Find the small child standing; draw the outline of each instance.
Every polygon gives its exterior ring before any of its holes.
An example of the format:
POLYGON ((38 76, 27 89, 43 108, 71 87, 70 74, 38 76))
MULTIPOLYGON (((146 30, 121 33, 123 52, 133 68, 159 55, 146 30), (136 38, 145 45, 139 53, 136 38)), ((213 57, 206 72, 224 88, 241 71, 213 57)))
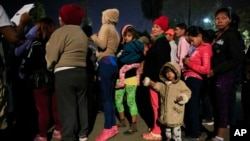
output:
POLYGON ((185 108, 184 104, 186 104, 190 98, 191 96, 191 91, 181 79, 181 70, 179 64, 178 64, 174 62, 167 62, 167 63, 162 66, 164 67, 162 67, 159 75, 162 82, 156 82, 152 81, 149 77, 145 77, 144 81, 143 82, 144 86, 149 86, 151 87, 160 93, 161 103, 161 108, 159 116, 159 122, 165 126, 166 126, 165 135, 166 133, 167 140, 169 140, 173 139, 176 141, 181 141, 181 125, 183 124, 184 112, 185 108))

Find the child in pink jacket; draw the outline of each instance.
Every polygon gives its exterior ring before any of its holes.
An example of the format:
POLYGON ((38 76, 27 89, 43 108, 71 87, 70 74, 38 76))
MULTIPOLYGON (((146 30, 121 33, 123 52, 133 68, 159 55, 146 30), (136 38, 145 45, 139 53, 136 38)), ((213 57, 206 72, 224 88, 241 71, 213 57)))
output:
POLYGON ((199 106, 200 98, 199 98, 203 75, 207 75, 210 71, 211 64, 212 50, 211 44, 214 38, 214 34, 209 34, 211 33, 205 30, 204 31, 201 27, 193 26, 187 30, 187 38, 191 44, 191 45, 195 47, 195 49, 190 55, 190 56, 183 59, 184 69, 183 68, 184 79, 187 85, 191 90, 192 92, 192 96, 189 101, 186 105, 185 116, 184 120, 186 127, 186 131, 185 135, 189 138, 198 139, 200 134, 199 111, 199 106))

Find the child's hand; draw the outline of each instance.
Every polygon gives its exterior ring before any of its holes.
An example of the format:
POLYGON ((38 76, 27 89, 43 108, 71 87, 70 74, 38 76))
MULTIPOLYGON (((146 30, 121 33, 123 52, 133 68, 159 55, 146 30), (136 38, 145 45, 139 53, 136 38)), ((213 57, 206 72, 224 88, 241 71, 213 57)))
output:
POLYGON ((145 86, 149 86, 150 81, 151 81, 149 77, 145 77, 143 81, 143 85, 145 86))
POLYGON ((183 98, 184 97, 180 96, 176 98, 176 102, 179 102, 183 100, 183 98))

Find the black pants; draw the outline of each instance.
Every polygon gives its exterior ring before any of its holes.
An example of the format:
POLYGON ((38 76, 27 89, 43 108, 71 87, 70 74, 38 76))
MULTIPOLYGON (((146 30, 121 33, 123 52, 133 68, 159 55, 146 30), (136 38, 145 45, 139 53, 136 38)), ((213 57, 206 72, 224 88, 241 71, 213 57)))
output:
POLYGON ((87 74, 86 69, 82 68, 72 68, 74 69, 69 69, 60 71, 55 73, 55 89, 58 107, 59 118, 62 125, 62 131, 61 129, 62 139, 64 141, 75 141, 77 137, 82 137, 87 136, 88 130, 88 114, 87 91, 87 74))
POLYGON ((244 119, 244 123, 246 123, 249 127, 250 123, 250 109, 249 111, 250 103, 250 80, 244 80, 242 84, 242 91, 241 98, 243 111, 244 119))

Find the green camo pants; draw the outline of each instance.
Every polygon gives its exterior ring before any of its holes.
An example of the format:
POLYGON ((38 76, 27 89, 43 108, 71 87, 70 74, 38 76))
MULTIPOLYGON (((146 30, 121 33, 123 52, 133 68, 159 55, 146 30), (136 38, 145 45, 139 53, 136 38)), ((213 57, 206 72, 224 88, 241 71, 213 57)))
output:
POLYGON ((126 97, 127 105, 128 105, 131 116, 136 115, 138 114, 138 110, 136 102, 136 92, 137 86, 133 85, 124 85, 126 86, 122 89, 117 89, 115 92, 115 101, 116 107, 119 113, 124 112, 124 108, 123 101, 124 95, 126 92, 126 97))

